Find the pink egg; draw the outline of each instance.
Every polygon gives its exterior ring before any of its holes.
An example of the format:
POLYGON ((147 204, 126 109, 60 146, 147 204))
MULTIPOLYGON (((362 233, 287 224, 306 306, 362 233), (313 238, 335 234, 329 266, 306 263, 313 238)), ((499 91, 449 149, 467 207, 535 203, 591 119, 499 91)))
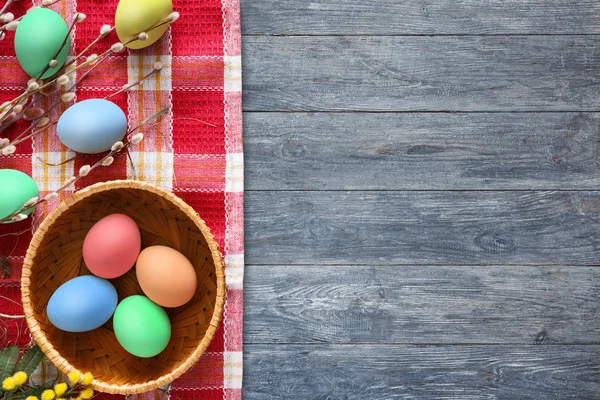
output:
POLYGON ((139 229, 134 220, 123 214, 112 214, 103 218, 93 225, 85 237, 83 245, 83 258, 88 268, 93 274, 102 278, 109 279, 118 277, 124 274, 132 268, 135 263, 141 248, 141 238, 139 229))

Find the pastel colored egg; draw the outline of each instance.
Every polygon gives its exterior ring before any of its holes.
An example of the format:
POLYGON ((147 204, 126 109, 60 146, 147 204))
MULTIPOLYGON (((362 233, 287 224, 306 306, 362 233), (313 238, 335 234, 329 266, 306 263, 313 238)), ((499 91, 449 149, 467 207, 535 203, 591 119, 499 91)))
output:
POLYGON ((159 306, 146 297, 138 295, 134 295, 126 298, 120 302, 114 314, 113 323, 113 328, 117 339, 124 349, 135 356, 147 358, 156 356, 166 348, 169 342, 171 335, 171 324, 166 312, 159 306))
POLYGON ((188 302, 195 295, 197 284, 197 278, 195 270, 189 260, 181 253, 174 249, 164 246, 150 246, 142 251, 139 256, 136 263, 136 273, 138 281, 145 295, 149 297, 152 301, 164 307, 178 307, 188 302))
POLYGON ((27 12, 16 28, 14 40, 14 46, 17 59, 20 65, 29 76, 36 79, 45 79, 56 74, 65 63, 70 49, 71 39, 67 36, 69 28, 63 18, 57 13, 47 8, 35 8, 27 12), (49 68, 41 77, 39 76, 53 58, 58 62, 57 67, 49 68), (56 55, 66 37, 67 41, 61 51, 56 55))
POLYGON ((47 314, 51 324, 62 330, 70 332, 86 332, 100 327, 110 319, 117 306, 118 298, 116 290, 109 281, 93 276, 87 275, 77 277, 68 281, 59 287, 52 295, 47 306, 47 314))
POLYGON ((172 0, 120 0, 117 7, 115 17, 115 28, 120 41, 128 47, 132 49, 139 49, 149 46, 158 40, 169 28, 169 23, 152 30, 148 30, 153 26, 158 24, 162 21, 173 11, 172 0), (137 40, 127 43, 145 31, 148 35, 148 39, 144 41, 137 40))
POLYGON ((67 109, 60 117, 57 126, 57 133, 61 142, 70 149, 80 153, 91 154, 109 151, 114 143, 123 139, 127 131, 127 119, 120 107, 110 101, 102 99, 90 99, 76 103, 67 109))
POLYGON ((112 214, 103 218, 94 224, 88 232, 84 240, 83 247, 83 258, 86 265, 93 274, 102 278, 110 279, 118 277, 126 273, 133 267, 140 252, 141 246, 141 237, 139 229, 136 223, 129 217, 123 214, 112 214))
MULTIPOLYGON (((36 183, 31 177, 21 171, 10 169, 0 169, 0 219, 10 216, 20 210, 32 198, 39 196, 39 191, 36 183)), ((26 210, 23 214, 29 215, 33 210, 33 208, 26 210)))

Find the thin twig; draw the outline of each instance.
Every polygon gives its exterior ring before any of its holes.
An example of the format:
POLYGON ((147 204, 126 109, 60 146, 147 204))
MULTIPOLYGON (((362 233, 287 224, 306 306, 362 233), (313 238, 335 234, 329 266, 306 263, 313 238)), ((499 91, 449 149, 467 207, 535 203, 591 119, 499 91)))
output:
POLYGON ((51 67, 50 66, 50 61, 55 60, 64 48, 74 28, 78 21, 78 17, 81 13, 77 13, 74 17, 73 21, 67 33, 60 46, 52 58, 46 65, 44 69, 39 75, 36 79, 36 81, 40 79, 51 67))
POLYGON ((147 74, 137 81, 133 83, 130 85, 125 86, 116 92, 109 95, 104 98, 106 100, 112 97, 129 90, 130 89, 136 86, 137 86, 143 81, 158 71, 160 71, 158 69, 154 69, 149 73, 147 74))
POLYGON ((21 303, 18 302, 10 298, 6 297, 2 295, 0 295, 0 299, 3 299, 10 302, 14 303, 16 305, 21 306, 21 303))
MULTIPOLYGON (((81 172, 77 175, 70 178, 61 186, 52 193, 58 193, 62 191, 67 187, 73 184, 93 170, 103 164, 104 161, 113 156, 124 148, 126 149, 132 145, 132 138, 134 137, 130 135, 146 123, 153 119, 158 117, 166 113, 171 109, 165 108, 147 118, 140 124, 133 128, 128 130, 125 135, 129 140, 125 143, 120 143, 120 147, 115 148, 115 150, 112 150, 101 159, 91 166, 86 174, 82 176, 81 172)), ((0 219, 0 223, 13 221, 11 220, 25 211, 36 207, 40 204, 49 201, 45 198, 38 199, 33 205, 24 206, 18 211, 4 218, 0 219)))
POLYGON ((48 166, 54 166, 54 167, 63 165, 76 159, 77 156, 73 156, 73 157, 59 163, 49 163, 44 161, 41 157, 37 157, 38 161, 48 166))
POLYGON ((2 8, 1 10, 0 8, 0 15, 2 15, 10 6, 13 2, 13 0, 8 0, 2 8))
MULTIPOLYGON (((13 145, 17 145, 41 132, 42 129, 38 131, 33 132, 29 135, 23 136, 29 132, 35 127, 37 122, 48 115, 52 110, 59 106, 62 102, 62 100, 58 100, 58 101, 51 105, 47 111, 46 111, 40 116, 32 121, 32 125, 23 132, 16 138, 10 143, 13 145)), ((82 81, 86 78, 88 74, 92 72, 99 64, 112 54, 112 50, 108 50, 105 54, 102 59, 98 59, 95 65, 94 65, 88 70, 83 74, 78 79, 66 92, 70 92, 82 81)), ((57 122, 53 123, 56 124, 57 122)))
MULTIPOLYGON (((5 114, 9 114, 18 102, 33 95, 54 84, 56 84, 59 77, 57 77, 41 85, 35 90, 31 91, 27 90, 23 93, 3 106, 0 105, 0 111, 4 110, 6 107, 11 106, 11 108, 5 114)), ((75 19, 70 28, 69 31, 57 53, 53 59, 55 59, 58 55, 66 43, 66 42, 69 37, 72 30, 77 22, 77 16, 80 13, 77 13, 75 19)), ((87 61, 70 70, 66 71, 63 75, 68 75, 78 70, 87 66, 92 63, 87 61)), ((43 75, 50 67, 48 62, 45 68, 38 77, 36 81, 40 79, 43 75)), ((73 62, 78 60, 78 56, 68 64, 70 66, 73 62)), ((102 54, 105 55, 108 51, 102 54)), ((66 69, 67 64, 66 66, 62 68, 66 69)))
POLYGON ((149 32, 155 29, 165 25, 168 24, 172 24, 170 23, 174 22, 168 19, 166 19, 161 22, 160 22, 156 25, 153 26, 146 31, 147 32, 149 32))
MULTIPOLYGON (((14 20, 4 24, 1 26, 0 27, 0 32, 4 31, 6 30, 6 26, 11 22, 17 21, 21 21, 24 17, 26 15, 23 15, 19 17, 14 19, 14 20)), ((55 0, 50 3, 46 5, 42 5, 41 8, 46 8, 61 0, 55 0)))
POLYGON ((127 147, 126 150, 129 162, 130 162, 132 170, 133 170, 134 176, 138 175, 137 174, 133 160, 131 154, 129 150, 129 147, 127 147))
POLYGON ((0 313, 0 317, 4 318, 13 319, 20 319, 24 318, 24 315, 9 315, 2 313, 0 313))
POLYGON ((57 102, 50 106, 49 109, 37 118, 33 120, 31 125, 18 135, 10 144, 15 146, 32 137, 38 134, 43 130, 47 128, 50 125, 45 125, 42 127, 40 127, 40 130, 33 131, 33 129, 37 127, 37 123, 54 109, 59 106, 61 102, 57 102), (33 132, 25 137, 24 135, 30 132, 33 132))
MULTIPOLYGON (((0 106, 0 111, 1 111, 6 107, 9 105, 11 106, 9 110, 4 113, 5 116, 10 115, 21 99, 26 97, 22 97, 27 94, 28 90, 27 89, 23 94, 19 96, 15 99, 11 101, 8 105, 4 106, 0 106)), ((11 121, 11 122, 4 127, 4 129, 9 126, 17 120, 16 118, 12 120, 11 121)))
MULTIPOLYGON (((144 31, 146 33, 147 33, 159 27, 163 26, 167 24, 170 24, 175 21, 168 20, 170 19, 166 19, 153 26, 144 31)), ((124 45, 127 45, 136 41, 140 40, 138 35, 136 37, 124 43, 124 45)))
MULTIPOLYGON (((31 230, 32 229, 28 228, 17 232, 13 232, 7 233, 0 235, 0 238, 10 236, 17 236, 17 237, 31 230)), ((1 258, 1 254, 0 256, 1 258)))
MULTIPOLYGON (((57 83, 60 76, 45 83, 35 90, 33 91, 27 91, 18 97, 11 101, 13 102, 18 101, 31 96, 41 91, 45 88, 57 83)), ((108 50, 97 58, 96 60, 92 61, 86 61, 67 71, 60 75, 69 75, 75 72, 92 64, 99 62, 99 58, 112 51, 108 50)), ((0 106, 0 112, 2 109, 0 106)))
POLYGON ((92 42, 82 51, 64 66, 65 68, 68 67, 74 63, 80 58, 96 44, 102 39, 107 36, 116 29, 113 26, 109 31, 104 34, 102 34, 99 36, 92 42))
POLYGON ((155 114, 145 119, 139 124, 128 132, 130 134, 134 132, 151 120, 152 120, 161 116, 169 112, 170 108, 166 108, 161 110, 155 114))
POLYGON ((114 53, 110 49, 105 52, 98 56, 98 57, 94 62, 95 64, 88 70, 81 75, 81 76, 74 84, 69 90, 70 91, 75 88, 77 84, 78 84, 84 79, 93 71, 97 68, 98 68, 100 64, 110 57, 111 53, 112 55, 114 53))
MULTIPOLYGON (((17 121, 21 119, 27 110, 28 109, 32 106, 32 102, 28 102, 21 112, 16 115, 16 117, 8 121, 8 123, 0 123, 0 132, 4 131, 6 129, 16 122, 17 121)), ((12 109, 17 105, 15 104, 10 110, 12 113, 12 109)), ((7 112, 7 115, 11 114, 7 112)), ((2 121, 5 122, 7 121, 2 121)))
POLYGON ((174 118, 173 121, 180 120, 191 120, 196 121, 211 127, 217 128, 218 126, 207 122, 196 118, 186 117, 177 117, 179 118, 174 118))

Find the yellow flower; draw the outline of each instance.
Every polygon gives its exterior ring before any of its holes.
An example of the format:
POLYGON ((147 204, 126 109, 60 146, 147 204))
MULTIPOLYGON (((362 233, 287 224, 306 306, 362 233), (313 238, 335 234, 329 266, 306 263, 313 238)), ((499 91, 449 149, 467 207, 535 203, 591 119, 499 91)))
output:
POLYGON ((85 400, 93 398, 94 392, 91 388, 87 388, 80 392, 80 397, 85 400))
POLYGON ((38 397, 36 396, 29 396, 25 399, 28 400, 38 400, 38 397))
POLYGON ((55 393, 53 390, 49 389, 43 392, 41 397, 42 399, 43 400, 53 400, 55 397, 55 393))
POLYGON ((94 378, 92 374, 90 372, 86 372, 88 373, 85 373, 82 379, 82 384, 87 386, 87 385, 91 384, 94 378))
POLYGON ((66 383, 59 383, 54 386, 54 391, 56 395, 56 396, 60 397, 61 396, 67 391, 68 387, 66 383))
POLYGON ((13 377, 17 386, 19 386, 25 383, 26 382, 28 377, 26 373, 22 371, 21 371, 14 373, 13 377))
POLYGON ((15 389, 16 385, 15 379, 13 377, 9 377, 5 379, 4 379, 2 383, 2 388, 5 390, 11 390, 15 389))
POLYGON ((69 382, 73 385, 77 384, 80 380, 81 379, 81 375, 80 373, 76 371, 73 371, 68 374, 69 382))

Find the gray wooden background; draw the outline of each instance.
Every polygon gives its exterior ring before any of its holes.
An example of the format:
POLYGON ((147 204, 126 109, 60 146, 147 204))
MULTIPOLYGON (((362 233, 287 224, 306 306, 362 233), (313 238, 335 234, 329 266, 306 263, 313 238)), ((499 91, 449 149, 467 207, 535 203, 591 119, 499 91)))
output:
POLYGON ((245 399, 358 400, 420 399, 600 399, 600 66, 600 0, 242 0, 246 184, 245 399))

